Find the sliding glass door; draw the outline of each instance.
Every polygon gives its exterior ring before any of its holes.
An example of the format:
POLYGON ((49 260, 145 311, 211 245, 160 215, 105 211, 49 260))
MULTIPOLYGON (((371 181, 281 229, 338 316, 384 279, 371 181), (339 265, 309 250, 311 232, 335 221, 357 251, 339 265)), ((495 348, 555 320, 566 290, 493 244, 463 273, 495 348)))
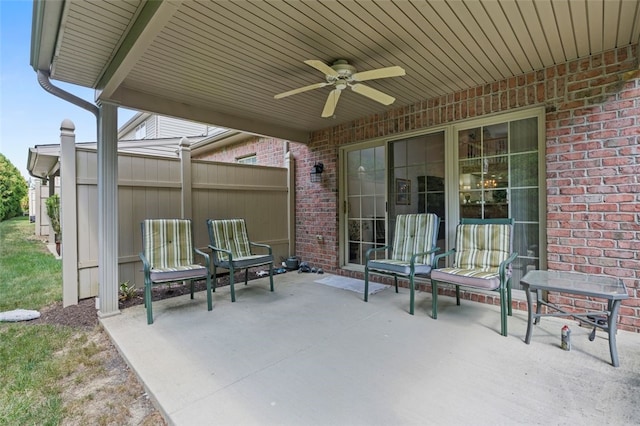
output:
MULTIPOLYGON (((544 173, 544 112, 540 109, 457 123, 425 134, 413 135, 395 140, 380 140, 341 149, 343 185, 341 192, 341 258, 344 265, 363 266, 367 249, 388 245, 392 242, 396 215, 408 213, 435 213, 442 220, 437 244, 444 252, 454 241, 446 241, 446 236, 453 238, 459 218, 511 218, 515 219, 514 248, 520 254, 514 263, 513 288, 519 288, 519 280, 528 270, 545 268, 546 246, 544 223, 545 204, 544 173)), ((381 252, 376 255, 382 257, 389 254, 381 252)))
MULTIPOLYGON (((346 173, 344 209, 344 240, 343 256, 345 264, 364 265, 366 251, 370 248, 387 246, 393 239, 396 215, 406 213, 436 213, 442 220, 439 245, 444 249, 445 245, 444 239, 446 222, 445 201, 444 130, 375 146, 345 150, 345 169, 346 173)), ((376 257, 384 257, 388 254, 379 252, 376 257)))

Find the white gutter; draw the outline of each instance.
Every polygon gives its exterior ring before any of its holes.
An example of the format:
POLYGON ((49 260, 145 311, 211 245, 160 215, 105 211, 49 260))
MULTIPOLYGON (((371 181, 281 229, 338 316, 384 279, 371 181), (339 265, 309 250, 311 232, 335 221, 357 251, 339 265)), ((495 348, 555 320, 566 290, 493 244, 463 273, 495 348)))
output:
MULTIPOLYGON (((38 69, 37 74, 37 78, 40 85, 44 90, 53 95, 82 108, 94 114, 97 121, 99 118, 99 110, 97 106, 77 96, 63 90, 53 85, 49 78, 49 73, 38 69)), ((59 165, 56 164, 52 169, 47 171, 45 176, 36 176, 30 168, 29 172, 30 175, 37 178, 48 178, 59 171, 59 165)), ((30 149, 28 157, 28 164, 35 163, 35 158, 31 157, 33 153, 30 149)), ((35 156, 39 155, 36 151, 35 156)))
POLYGON ((257 135, 234 130, 230 130, 199 141, 192 144, 191 149, 192 154, 197 154, 205 152, 245 141, 253 137, 257 137, 257 135))
POLYGON ((84 109, 94 114, 97 120, 99 117, 99 110, 97 106, 77 96, 63 90, 53 85, 49 78, 49 73, 38 69, 37 74, 38 82, 44 90, 58 97, 84 109))
POLYGON ((34 0, 33 5, 32 21, 31 44, 31 56, 30 61, 31 65, 36 72, 41 69, 49 69, 54 55, 58 31, 62 17, 63 10, 65 2, 60 0, 34 0))

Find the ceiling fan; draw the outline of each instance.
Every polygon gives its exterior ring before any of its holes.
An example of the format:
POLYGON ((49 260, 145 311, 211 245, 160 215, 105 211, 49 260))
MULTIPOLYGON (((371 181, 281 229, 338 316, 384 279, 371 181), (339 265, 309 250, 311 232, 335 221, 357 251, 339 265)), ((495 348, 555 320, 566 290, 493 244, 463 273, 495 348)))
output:
POLYGON ((292 95, 328 86, 332 86, 336 87, 329 93, 321 116, 325 118, 333 116, 341 91, 349 87, 355 92, 371 99, 385 105, 391 105, 396 99, 378 90, 359 83, 364 81, 405 75, 405 70, 399 66, 395 66, 360 72, 356 72, 356 68, 350 64, 345 60, 340 59, 336 61, 330 66, 319 60, 309 60, 303 61, 308 65, 324 73, 326 81, 306 86, 278 94, 273 97, 279 99, 292 95))

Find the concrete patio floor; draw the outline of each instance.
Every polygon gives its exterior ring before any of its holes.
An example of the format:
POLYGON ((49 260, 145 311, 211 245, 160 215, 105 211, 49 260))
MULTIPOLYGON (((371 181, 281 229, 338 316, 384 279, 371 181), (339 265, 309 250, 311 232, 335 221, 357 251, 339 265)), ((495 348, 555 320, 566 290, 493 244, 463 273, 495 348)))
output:
POLYGON ((453 298, 441 297, 438 320, 430 318, 431 295, 423 292, 416 294, 416 316, 408 315, 409 290, 387 288, 364 303, 360 294, 315 283, 323 275, 290 273, 275 276, 275 292, 269 292, 267 277, 236 286, 237 302, 231 304, 228 286, 214 292, 214 311, 206 311, 206 292, 197 292, 194 301, 185 296, 153 302, 155 324, 148 326, 143 305, 126 309, 119 315, 100 320, 129 365, 133 368, 171 425, 274 425, 547 424, 640 424, 640 334, 618 331, 619 368, 612 368, 606 335, 600 331, 594 342, 588 342, 589 329, 580 327, 573 321, 545 317, 535 328, 530 346, 525 344, 526 312, 516 311, 508 321, 509 337, 499 335, 500 319, 497 307, 465 301, 457 307, 453 298), (567 322, 572 330, 572 351, 560 350, 560 328, 567 322))

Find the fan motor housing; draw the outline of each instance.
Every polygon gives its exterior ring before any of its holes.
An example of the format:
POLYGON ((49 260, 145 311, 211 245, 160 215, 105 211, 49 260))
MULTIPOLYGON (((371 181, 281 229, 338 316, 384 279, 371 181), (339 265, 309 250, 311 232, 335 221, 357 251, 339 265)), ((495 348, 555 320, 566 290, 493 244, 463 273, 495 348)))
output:
POLYGON ((331 67, 333 69, 340 74, 340 77, 344 77, 348 78, 349 77, 356 72, 356 68, 352 65, 348 64, 346 60, 336 60, 331 67))

